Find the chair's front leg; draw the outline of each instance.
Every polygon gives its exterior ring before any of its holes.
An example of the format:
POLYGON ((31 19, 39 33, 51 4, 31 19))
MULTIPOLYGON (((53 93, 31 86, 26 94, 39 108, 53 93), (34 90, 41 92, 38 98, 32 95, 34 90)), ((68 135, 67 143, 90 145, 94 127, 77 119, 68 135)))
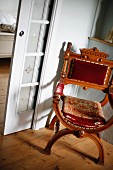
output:
POLYGON ((47 144, 44 150, 45 153, 49 155, 51 153, 51 149, 53 145, 57 140, 63 136, 70 134, 73 134, 73 130, 68 130, 67 128, 62 130, 61 130, 54 134, 47 144))
POLYGON ((54 127, 57 120, 57 116, 55 115, 49 125, 49 129, 54 130, 54 127))
POLYGON ((52 120, 49 126, 50 131, 51 130, 55 130, 54 131, 56 134, 59 130, 60 126, 60 122, 57 117, 56 115, 55 115, 52 120))
POLYGON ((56 134, 59 130, 60 126, 60 121, 57 119, 55 123, 54 131, 56 134))

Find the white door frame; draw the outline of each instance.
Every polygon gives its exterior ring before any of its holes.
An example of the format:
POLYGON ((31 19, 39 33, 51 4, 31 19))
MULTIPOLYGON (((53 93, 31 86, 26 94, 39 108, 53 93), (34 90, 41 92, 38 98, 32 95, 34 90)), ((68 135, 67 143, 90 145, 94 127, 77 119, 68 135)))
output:
MULTIPOLYGON (((44 99, 42 94, 43 92, 43 88, 45 76, 45 72, 47 67, 47 61, 51 52, 54 47, 54 45, 53 45, 55 42, 54 38, 57 32, 58 20, 59 22, 60 17, 60 13, 62 6, 63 0, 55 0, 53 11, 50 27, 48 37, 45 53, 44 59, 42 72, 41 75, 40 83, 37 99, 36 103, 36 107, 33 121, 32 129, 35 130, 45 127, 46 123, 46 119, 43 121, 40 120, 41 114, 40 116, 41 110, 42 112, 44 108, 42 103, 44 103, 44 99)), ((45 118, 47 115, 46 113, 45 118)))
MULTIPOLYGON (((28 123, 28 126, 27 123, 28 122, 32 120, 32 114, 29 112, 22 113, 22 114, 17 112, 17 108, 18 98, 20 92, 20 88, 19 88, 21 85, 22 74, 21 70, 23 70, 25 57, 26 47, 28 37, 27 32, 29 29, 29 25, 30 13, 32 9, 32 1, 34 0, 20 0, 21 8, 20 6, 21 11, 19 15, 18 16, 18 24, 15 41, 15 45, 12 62, 11 67, 11 71, 9 80, 9 84, 7 96, 6 108, 5 113, 4 126, 3 133, 4 135, 16 132, 22 130, 30 128, 28 123), (22 31, 24 31, 24 35, 22 36, 21 36, 18 34, 22 31), (28 115, 27 120, 26 118, 26 114, 28 115), (25 8, 25 7, 27 3, 27 8, 25 8), (24 16, 22 15, 23 13, 24 11, 24 16), (18 45, 21 44, 21 46, 18 45)), ((41 95, 42 91, 43 91, 42 87, 44 78, 44 73, 46 69, 46 62, 49 56, 49 52, 51 48, 51 42, 53 39, 55 32, 58 18, 59 14, 59 10, 61 6, 61 4, 63 0, 55 0, 50 27, 49 32, 45 54, 44 59, 44 63, 43 65, 41 78, 39 86, 39 90, 37 98, 36 108, 38 107, 42 96, 41 95)), ((33 122, 33 127, 31 128, 36 129, 37 127, 37 123, 39 122, 36 122, 38 114, 37 115, 35 111, 35 114, 33 122)))

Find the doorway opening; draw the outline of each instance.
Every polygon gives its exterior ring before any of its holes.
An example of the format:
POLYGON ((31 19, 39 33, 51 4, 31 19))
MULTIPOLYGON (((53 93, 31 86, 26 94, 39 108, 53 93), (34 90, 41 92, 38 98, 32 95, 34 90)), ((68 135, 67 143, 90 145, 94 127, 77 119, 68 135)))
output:
POLYGON ((17 15, 19 3, 19 0, 9 0, 11 1, 4 0, 0 0, 0 135, 2 132, 3 124, 4 120, 5 106, 7 94, 8 83, 10 71, 10 67, 12 58, 12 53, 14 40, 16 29, 17 15))

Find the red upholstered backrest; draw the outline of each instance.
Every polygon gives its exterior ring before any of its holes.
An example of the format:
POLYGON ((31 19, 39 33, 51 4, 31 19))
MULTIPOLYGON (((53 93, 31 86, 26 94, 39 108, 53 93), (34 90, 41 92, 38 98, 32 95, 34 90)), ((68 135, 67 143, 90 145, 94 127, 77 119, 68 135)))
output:
POLYGON ((101 64, 99 64, 92 62, 85 61, 81 60, 83 61, 76 59, 72 59, 71 61, 70 70, 69 68, 68 78, 73 79, 79 80, 82 81, 96 84, 101 85, 105 84, 104 83, 105 78, 108 67, 108 66, 101 64))

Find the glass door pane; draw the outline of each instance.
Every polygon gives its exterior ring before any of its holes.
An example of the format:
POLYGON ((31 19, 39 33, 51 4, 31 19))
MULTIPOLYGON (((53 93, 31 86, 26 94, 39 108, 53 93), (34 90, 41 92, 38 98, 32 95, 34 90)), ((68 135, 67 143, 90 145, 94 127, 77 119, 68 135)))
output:
POLYGON ((21 84, 20 94, 19 98, 18 107, 18 112, 21 112, 34 109, 35 103, 35 95, 38 91, 38 87, 40 82, 40 78, 41 72, 44 56, 45 47, 50 20, 49 11, 50 13, 50 3, 54 3, 53 2, 52 0, 34 0, 33 3, 31 11, 31 17, 29 22, 28 35, 27 43, 25 51, 25 60, 23 68, 23 74, 21 84))
POLYGON ((47 19, 47 14, 45 19, 44 17, 44 10, 47 10, 44 8, 47 3, 48 6, 48 2, 44 0, 34 0, 34 4, 33 8, 32 19, 36 20, 47 19), (45 3, 46 3, 46 4, 45 5, 45 3))

